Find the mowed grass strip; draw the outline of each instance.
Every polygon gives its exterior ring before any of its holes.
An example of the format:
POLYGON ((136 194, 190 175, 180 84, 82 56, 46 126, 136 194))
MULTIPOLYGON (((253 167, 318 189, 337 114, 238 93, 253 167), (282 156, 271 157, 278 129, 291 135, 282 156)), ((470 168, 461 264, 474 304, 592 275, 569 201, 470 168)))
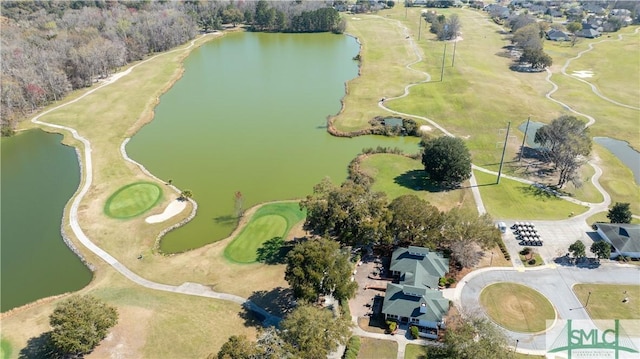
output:
POLYGON ((640 285, 620 285, 598 284, 576 284, 573 288, 574 293, 586 309, 592 319, 631 319, 640 320, 640 290, 640 285), (625 297, 630 300, 626 303, 622 303, 625 297), (587 297, 589 300, 587 306, 587 297))
POLYGON ((488 213, 495 218, 506 219, 514 219, 518 218, 536 220, 543 220, 564 219, 569 217, 572 213, 575 215, 585 212, 587 208, 542 192, 530 185, 502 177, 499 184, 495 184, 498 176, 479 171, 474 171, 485 207, 488 213))
POLYGON ((416 195, 443 211, 456 207, 462 207, 471 210, 475 210, 473 199, 469 189, 459 189, 448 191, 441 191, 434 187, 425 179, 424 166, 420 160, 415 160, 404 156, 392 154, 375 154, 367 157, 361 161, 360 170, 375 179, 371 190, 386 193, 390 201, 402 195, 416 195))
POLYGON ((285 238, 291 228, 305 218, 305 212, 301 211, 297 202, 289 202, 285 203, 277 203, 267 204, 258 209, 247 224, 236 238, 225 248, 224 256, 231 261, 238 263, 252 263, 256 261, 257 250, 263 243, 272 238, 279 236, 285 238))
POLYGON ((114 194, 110 196, 106 202, 104 210, 106 215, 116 218, 123 219, 135 217, 147 211, 157 204, 162 199, 162 189, 157 185, 150 182, 138 182, 124 186, 117 190, 114 194))
POLYGON ((555 320, 556 314, 553 305, 540 293, 526 286, 514 283, 496 283, 488 286, 483 289, 480 295, 480 302, 488 316, 499 325, 509 330, 518 332, 533 333, 540 332, 546 329, 546 320, 555 320))
POLYGON ((398 346, 396 342, 387 340, 376 339, 361 337, 361 345, 359 353, 357 357, 359 359, 368 359, 372 358, 381 359, 393 359, 397 358, 397 354, 398 346))
POLYGON ((593 151, 599 158, 597 165, 601 167, 603 173, 599 180, 606 192, 610 194, 613 203, 617 202, 630 203, 630 207, 633 214, 640 215, 640 186, 636 185, 633 174, 630 169, 623 164, 618 158, 605 148, 595 143, 593 145, 593 151))

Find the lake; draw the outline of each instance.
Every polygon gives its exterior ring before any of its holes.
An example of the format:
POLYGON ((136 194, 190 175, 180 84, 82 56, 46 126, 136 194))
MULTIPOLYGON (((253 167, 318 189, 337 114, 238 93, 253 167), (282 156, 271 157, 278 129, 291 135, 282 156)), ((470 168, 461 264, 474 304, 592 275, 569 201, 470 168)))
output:
POLYGON ((40 130, 30 130, 1 140, 1 216, 2 220, 1 229, 0 273, 2 286, 0 311, 6 311, 44 297, 77 290, 88 284, 92 277, 92 273, 64 243, 60 231, 64 207, 76 190, 80 182, 80 170, 75 150, 60 143, 62 136, 57 134, 50 134, 40 130))
POLYGON ((190 189, 199 206, 197 216, 188 224, 167 234, 160 243, 163 252, 180 252, 226 238, 236 226, 234 193, 241 191, 243 209, 268 201, 301 198, 312 193, 313 186, 327 175, 337 184, 346 178, 347 165, 363 148, 380 146, 399 147, 408 152, 418 152, 418 138, 369 136, 350 139, 333 137, 326 132, 326 117, 340 111, 340 100, 345 94, 345 82, 357 76, 359 64, 353 60, 360 47, 353 38, 344 35, 324 34, 269 34, 247 33, 230 33, 195 50, 184 62, 185 74, 161 99, 152 122, 141 129, 127 145, 127 153, 161 179, 171 179, 179 189, 190 189))

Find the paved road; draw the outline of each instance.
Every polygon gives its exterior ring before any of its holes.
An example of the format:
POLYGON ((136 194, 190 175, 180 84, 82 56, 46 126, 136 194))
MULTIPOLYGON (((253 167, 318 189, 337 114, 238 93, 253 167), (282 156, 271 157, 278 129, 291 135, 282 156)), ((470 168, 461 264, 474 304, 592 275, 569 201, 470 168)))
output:
MULTIPOLYGON (((536 270, 519 271, 515 268, 489 268, 472 272, 461 281, 454 294, 454 300, 468 313, 485 315, 479 302, 480 293, 484 287, 494 283, 503 282, 510 282, 522 284, 537 290, 548 298, 554 306, 558 317, 564 319, 577 319, 590 320, 589 316, 572 290, 573 285, 580 283, 625 284, 638 285, 640 278, 640 266, 621 266, 617 264, 603 264, 599 269, 591 269, 571 267, 553 266, 536 270)), ((518 340, 518 351, 539 355, 544 354, 545 344, 545 333, 534 335, 514 332, 504 330, 512 340, 512 345, 518 340)), ((620 292, 620 301, 625 297, 620 292)))

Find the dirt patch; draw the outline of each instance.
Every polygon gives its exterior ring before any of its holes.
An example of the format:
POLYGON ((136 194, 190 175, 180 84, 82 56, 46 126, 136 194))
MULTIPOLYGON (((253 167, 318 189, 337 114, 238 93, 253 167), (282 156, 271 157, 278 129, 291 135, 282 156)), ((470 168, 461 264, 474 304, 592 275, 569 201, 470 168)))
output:
POLYGON ((118 307, 119 314, 118 323, 100 344, 87 358, 109 358, 114 359, 137 358, 142 357, 141 349, 145 346, 148 328, 153 312, 152 310, 136 307, 118 307))

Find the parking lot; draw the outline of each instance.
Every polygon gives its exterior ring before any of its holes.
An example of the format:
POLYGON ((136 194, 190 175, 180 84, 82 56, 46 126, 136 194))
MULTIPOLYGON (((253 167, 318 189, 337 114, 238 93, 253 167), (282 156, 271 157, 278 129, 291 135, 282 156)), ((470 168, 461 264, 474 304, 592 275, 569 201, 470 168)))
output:
MULTIPOLYGON (((533 224, 542 242, 542 246, 536 246, 528 245, 540 255, 546 264, 552 263, 555 258, 563 256, 568 252, 568 247, 578 239, 582 241, 587 249, 587 255, 590 255, 589 248, 593 241, 591 234, 597 238, 597 234, 585 223, 583 219, 578 218, 562 221, 527 221, 533 224)), ((520 240, 516 239, 516 236, 511 228, 516 221, 504 221, 507 225, 507 231, 503 235, 504 242, 512 258, 512 262, 517 266, 523 265, 519 259, 519 253, 525 246, 519 244, 520 240)))

